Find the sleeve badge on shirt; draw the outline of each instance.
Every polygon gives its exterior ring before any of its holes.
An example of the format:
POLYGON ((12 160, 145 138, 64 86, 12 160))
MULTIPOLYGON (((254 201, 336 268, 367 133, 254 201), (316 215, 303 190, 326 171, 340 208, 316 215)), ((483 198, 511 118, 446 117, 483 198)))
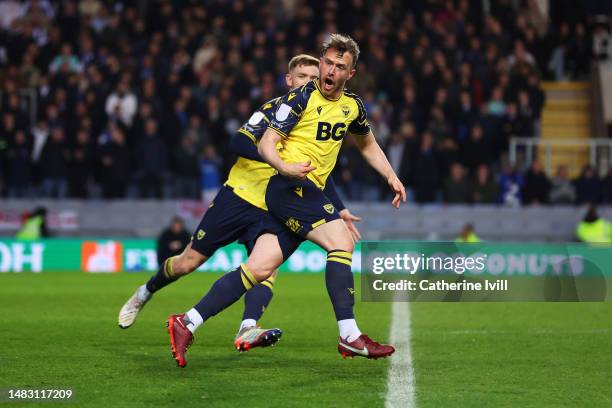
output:
POLYGON ((291 106, 287 105, 283 103, 278 109, 276 112, 275 117, 277 121, 283 121, 287 119, 292 109, 291 106))
POLYGON ((261 122, 261 121, 264 117, 264 115, 262 112, 258 111, 254 113, 253 114, 250 118, 249 117, 248 124, 252 126, 256 125, 261 122))

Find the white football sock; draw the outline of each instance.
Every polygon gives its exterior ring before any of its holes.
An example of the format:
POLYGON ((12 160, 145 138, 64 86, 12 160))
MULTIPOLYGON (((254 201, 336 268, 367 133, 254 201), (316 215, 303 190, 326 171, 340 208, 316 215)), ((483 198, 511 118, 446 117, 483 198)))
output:
POLYGON ((183 320, 185 321, 187 328, 192 332, 190 333, 194 333, 197 328, 203 323, 203 319, 199 313, 195 308, 191 308, 185 315, 186 319, 183 320))
POLYGON ((256 320, 252 319, 247 319, 243 320, 240 326, 239 331, 240 332, 243 328, 248 327, 252 327, 256 326, 257 322, 256 320))
POLYGON ((356 323, 356 319, 346 319, 340 320, 338 322, 340 337, 350 343, 356 340, 361 334, 361 333, 356 323))
POLYGON ((143 302, 148 300, 151 296, 151 295, 150 291, 146 288, 146 284, 139 287, 137 296, 143 302))

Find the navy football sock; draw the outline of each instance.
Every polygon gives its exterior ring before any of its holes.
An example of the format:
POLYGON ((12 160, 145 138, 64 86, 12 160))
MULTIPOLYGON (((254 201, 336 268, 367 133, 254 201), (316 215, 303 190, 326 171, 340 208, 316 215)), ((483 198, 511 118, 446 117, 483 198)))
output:
POLYGON ((224 275, 215 282, 208 292, 196 306, 194 307, 204 321, 220 312, 234 303, 246 292, 255 286, 257 282, 247 267, 243 264, 235 270, 224 275))
POLYGON ((354 318, 353 308, 354 304, 354 282, 353 275, 351 271, 352 253, 340 250, 332 250, 328 252, 325 277, 327 290, 332 303, 337 321, 354 318))
POLYGON ((146 285, 147 290, 152 294, 178 279, 178 277, 175 277, 172 270, 172 261, 173 257, 167 259, 160 267, 157 273, 150 278, 146 285))
POLYGON ((252 319, 258 322, 273 297, 273 290, 274 278, 270 277, 254 287, 245 294, 245 309, 243 315, 243 320, 252 319))

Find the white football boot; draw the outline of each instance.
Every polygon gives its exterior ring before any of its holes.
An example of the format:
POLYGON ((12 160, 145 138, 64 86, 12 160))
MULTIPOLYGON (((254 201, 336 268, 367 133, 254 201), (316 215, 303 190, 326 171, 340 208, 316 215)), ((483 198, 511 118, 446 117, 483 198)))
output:
POLYGON ((133 325, 139 313, 147 302, 153 295, 147 291, 144 285, 137 289, 135 293, 130 297, 120 310, 118 318, 118 324, 121 329, 126 329, 133 325))

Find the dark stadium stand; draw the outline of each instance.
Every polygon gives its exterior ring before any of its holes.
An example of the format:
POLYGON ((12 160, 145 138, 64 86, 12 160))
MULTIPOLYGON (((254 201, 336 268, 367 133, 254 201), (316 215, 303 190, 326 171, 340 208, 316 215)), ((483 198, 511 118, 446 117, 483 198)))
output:
MULTIPOLYGON (((588 79, 592 48, 588 15, 605 6, 594 1, 575 11, 571 1, 552 1, 549 15, 542 14, 535 1, 422 1, 418 2, 316 1, 151 1, 121 2, 93 0, 81 1, 5 1, 0 4, 0 72, 2 121, 0 125, 0 196, 14 198, 198 198, 203 187, 219 185, 234 160, 227 147, 230 136, 263 101, 283 93, 285 65, 291 56, 302 51, 317 55, 316 45, 323 34, 336 31, 352 34, 362 48, 357 77, 348 86, 363 96, 373 129, 396 171, 411 190, 411 202, 487 203, 612 202, 612 170, 603 178, 586 170, 575 180, 540 172, 524 160, 513 171, 507 170, 510 136, 538 137, 545 96, 540 80, 588 79)), ((347 142, 338 161, 334 177, 346 200, 370 201, 386 199, 376 175, 360 162, 356 149, 347 142)))

